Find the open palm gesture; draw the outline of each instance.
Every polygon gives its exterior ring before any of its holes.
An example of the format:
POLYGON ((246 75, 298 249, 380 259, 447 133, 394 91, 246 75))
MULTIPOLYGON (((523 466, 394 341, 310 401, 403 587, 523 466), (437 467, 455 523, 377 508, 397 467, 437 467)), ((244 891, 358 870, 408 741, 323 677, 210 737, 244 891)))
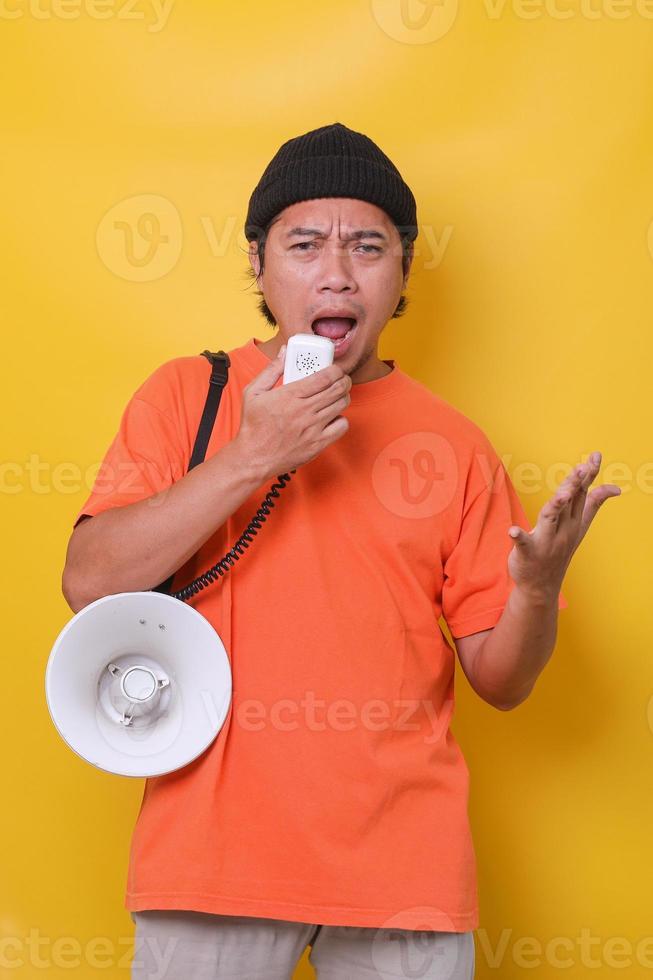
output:
POLYGON ((602 454, 594 452, 586 464, 578 464, 561 484, 555 494, 541 509, 535 526, 529 533, 515 525, 510 526, 509 533, 516 543, 508 558, 509 573, 514 581, 522 590, 538 596, 557 596, 571 558, 587 531, 599 508, 607 498, 620 495, 621 489, 617 485, 603 484, 596 487, 588 494, 588 490, 600 467, 602 454))

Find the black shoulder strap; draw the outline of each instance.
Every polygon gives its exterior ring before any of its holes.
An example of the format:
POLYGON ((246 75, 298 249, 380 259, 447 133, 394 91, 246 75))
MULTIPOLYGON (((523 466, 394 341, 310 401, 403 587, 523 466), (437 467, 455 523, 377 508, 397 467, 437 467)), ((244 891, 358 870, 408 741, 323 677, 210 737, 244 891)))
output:
MULTIPOLYGON (((223 389, 227 382, 230 363, 229 355, 222 350, 215 352, 204 350, 201 356, 205 356, 212 366, 208 391, 200 423, 198 429, 188 468, 188 472, 197 465, 204 461, 206 452, 215 421, 223 389)), ((151 591, 169 593, 175 572, 170 577, 151 591)))
POLYGON ((228 355, 223 351, 215 353, 206 350, 201 353, 212 363, 212 370, 209 382, 209 387, 203 412, 190 461, 188 471, 204 460, 209 441, 214 424, 223 388, 227 382, 230 363, 228 355))

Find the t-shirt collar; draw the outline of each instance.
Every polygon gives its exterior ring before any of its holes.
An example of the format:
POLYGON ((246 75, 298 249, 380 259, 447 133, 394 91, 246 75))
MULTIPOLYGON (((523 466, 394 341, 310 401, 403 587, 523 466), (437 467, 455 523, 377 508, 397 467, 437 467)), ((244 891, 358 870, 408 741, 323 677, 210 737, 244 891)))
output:
MULTIPOLYGON (((380 378, 365 382, 352 384, 350 391, 350 407, 392 395, 400 391, 408 378, 400 368, 395 359, 383 360, 393 370, 380 378)), ((266 342, 258 338, 252 337, 249 341, 237 349, 250 377, 256 376, 272 360, 257 346, 266 342)))

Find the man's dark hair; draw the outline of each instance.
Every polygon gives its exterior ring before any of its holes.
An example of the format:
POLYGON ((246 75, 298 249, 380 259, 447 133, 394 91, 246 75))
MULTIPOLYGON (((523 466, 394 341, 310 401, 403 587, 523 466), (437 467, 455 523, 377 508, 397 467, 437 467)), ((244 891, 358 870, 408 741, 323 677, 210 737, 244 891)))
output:
MULTIPOLYGON (((402 261, 402 267, 404 275, 407 273, 413 248, 413 242, 409 235, 400 234, 402 261)), ((265 242, 270 228, 276 219, 272 220, 264 230, 262 234, 255 239, 258 246, 258 253, 260 264, 260 274, 264 269, 265 242)), ((260 290, 256 290, 256 294, 261 296, 258 306, 259 311, 272 327, 277 326, 277 322, 264 297, 260 290)), ((391 318, 398 318, 404 314, 408 305, 408 298, 402 294, 391 318)), ((250 265, 245 272, 245 276, 258 283, 258 277, 250 265)))

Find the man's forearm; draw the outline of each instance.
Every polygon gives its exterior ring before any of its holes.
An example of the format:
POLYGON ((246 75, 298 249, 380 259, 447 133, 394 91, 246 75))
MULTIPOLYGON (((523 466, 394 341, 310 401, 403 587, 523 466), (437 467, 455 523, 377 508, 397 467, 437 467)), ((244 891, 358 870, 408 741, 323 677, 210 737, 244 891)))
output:
POLYGON ((135 503, 110 509, 81 523, 74 531, 69 543, 62 583, 65 598, 74 612, 102 596, 124 591, 139 591, 153 588, 182 566, 221 525, 234 513, 265 479, 263 470, 246 456, 237 442, 233 439, 210 458, 197 466, 161 493, 135 503))
POLYGON ((548 661, 554 648, 557 634, 558 606, 558 592, 547 596, 534 596, 524 592, 516 585, 511 592, 501 618, 481 647, 474 664, 474 686, 480 695, 490 702, 508 708, 515 707, 529 695, 539 675, 548 661))

